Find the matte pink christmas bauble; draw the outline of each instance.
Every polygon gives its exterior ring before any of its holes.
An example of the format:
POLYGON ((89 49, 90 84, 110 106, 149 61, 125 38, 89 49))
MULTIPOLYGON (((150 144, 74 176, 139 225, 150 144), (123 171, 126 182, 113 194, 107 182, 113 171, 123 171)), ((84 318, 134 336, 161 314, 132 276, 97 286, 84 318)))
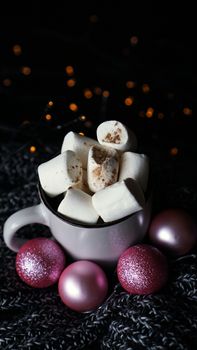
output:
POLYGON ((30 240, 23 245, 18 252, 16 258, 16 270, 20 278, 27 284, 32 287, 39 288, 43 288, 52 285, 58 281, 59 277, 65 266, 65 254, 63 250, 55 241, 45 238, 36 238, 31 240, 30 240))
POLYGON ((64 304, 65 304, 70 308, 78 312, 83 312, 92 310, 98 307, 102 303, 105 298, 107 294, 108 288, 108 283, 107 278, 104 272, 98 265, 94 263, 89 261, 82 260, 73 263, 66 267, 60 277, 58 285, 59 294, 64 304))
POLYGON ((173 256, 179 256, 183 255, 187 253, 194 247, 197 242, 197 225, 192 217, 185 211, 181 209, 168 209, 161 212, 154 217, 149 228, 149 237, 152 244, 156 246, 163 251, 173 256))
POLYGON ((152 246, 145 244, 140 244, 131 247, 121 254, 118 262, 117 269, 117 273, 119 281, 122 286, 128 293, 133 294, 149 294, 154 293, 164 286, 167 280, 168 274, 168 269, 167 260, 165 256, 156 248, 152 246))

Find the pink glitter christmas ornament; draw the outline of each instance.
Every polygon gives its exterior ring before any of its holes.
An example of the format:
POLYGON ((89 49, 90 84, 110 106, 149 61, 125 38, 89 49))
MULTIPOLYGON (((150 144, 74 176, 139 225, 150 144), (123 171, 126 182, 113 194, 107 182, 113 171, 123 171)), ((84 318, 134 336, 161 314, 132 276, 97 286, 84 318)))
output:
POLYGON ((122 286, 128 293, 133 294, 151 294, 156 292, 164 286, 167 280, 168 276, 168 266, 166 257, 156 248, 152 246, 144 244, 136 245, 129 248, 120 256, 117 267, 117 273, 119 281, 122 286))
POLYGON ((27 284, 32 287, 37 288, 42 288, 50 286, 57 282, 65 266, 65 254, 61 247, 54 241, 50 239, 44 238, 37 238, 30 240, 21 247, 17 254, 16 259, 16 269, 17 273, 22 280, 27 284))
POLYGON ((78 312, 84 312, 92 310, 98 307, 102 303, 106 296, 108 288, 108 283, 107 278, 103 270, 96 264, 90 261, 81 260, 73 263, 67 267, 65 269, 61 275, 59 280, 58 287, 60 297, 65 305, 74 310, 78 312))

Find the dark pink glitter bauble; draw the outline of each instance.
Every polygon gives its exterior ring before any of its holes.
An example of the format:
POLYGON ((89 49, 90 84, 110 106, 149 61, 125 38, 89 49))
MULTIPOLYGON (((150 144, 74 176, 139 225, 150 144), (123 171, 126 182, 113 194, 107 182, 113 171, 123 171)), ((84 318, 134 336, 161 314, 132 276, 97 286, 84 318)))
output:
POLYGON ((64 304, 65 304, 70 308, 78 312, 84 312, 92 310, 98 307, 102 303, 106 296, 108 289, 108 283, 106 275, 104 271, 96 264, 90 261, 81 260, 73 263, 66 267, 60 277, 58 284, 58 288, 60 297, 64 304))
POLYGON ((122 253, 118 261, 117 268, 117 273, 119 281, 122 286, 128 293, 133 294, 151 294, 156 292, 164 286, 167 280, 168 276, 168 266, 166 257, 156 248, 152 246, 144 244, 140 244, 131 247, 122 253))
POLYGON ((45 238, 36 238, 31 240, 30 240, 23 245, 18 252, 16 258, 16 269, 17 273, 22 280, 27 284, 32 287, 38 288, 42 288, 50 286, 57 282, 65 266, 65 254, 63 250, 55 241, 45 238))

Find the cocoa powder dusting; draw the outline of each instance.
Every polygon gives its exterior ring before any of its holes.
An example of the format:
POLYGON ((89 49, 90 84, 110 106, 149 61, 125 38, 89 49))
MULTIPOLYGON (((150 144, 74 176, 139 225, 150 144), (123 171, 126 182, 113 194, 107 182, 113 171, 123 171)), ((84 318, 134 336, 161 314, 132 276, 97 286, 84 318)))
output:
POLYGON ((112 133, 107 133, 107 134, 102 141, 107 143, 111 143, 120 144, 121 140, 121 134, 122 130, 119 128, 118 128, 112 133))
POLYGON ((102 164, 104 162, 108 155, 105 149, 102 149, 97 147, 93 147, 93 157, 97 164, 102 164))
POLYGON ((100 167, 102 166, 99 166, 93 170, 93 176, 98 177, 101 175, 102 168, 100 167))

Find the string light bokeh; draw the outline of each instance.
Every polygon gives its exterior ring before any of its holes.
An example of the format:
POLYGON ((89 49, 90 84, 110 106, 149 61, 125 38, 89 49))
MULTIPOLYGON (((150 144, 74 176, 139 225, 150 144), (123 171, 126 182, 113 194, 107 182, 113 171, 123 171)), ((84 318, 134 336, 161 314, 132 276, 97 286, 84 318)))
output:
MULTIPOLYGON (((105 120, 118 120, 124 123, 136 134, 138 142, 137 152, 147 154, 150 161, 149 187, 152 193, 152 213, 175 206, 184 208, 196 217, 197 211, 197 152, 195 120, 196 116, 196 74, 192 66, 192 47, 195 43, 188 25, 193 22, 186 9, 192 5, 184 4, 183 17, 179 15, 180 3, 174 14, 172 9, 158 3, 159 10, 157 15, 153 15, 150 3, 112 3, 99 4, 99 8, 92 2, 90 8, 87 3, 65 2, 51 6, 41 2, 37 5, 27 4, 25 17, 19 9, 19 3, 14 4, 20 12, 14 11, 12 18, 7 15, 13 9, 14 3, 7 12, 1 9, 0 20, 0 130, 1 170, 2 219, 17 210, 36 203, 38 175, 37 171, 38 165, 56 156, 60 151, 64 136, 70 131, 96 139, 96 127, 105 120)), ((107 325, 103 340, 103 347, 107 346, 107 338, 111 336, 109 344, 135 347, 139 339, 139 346, 147 347, 145 341, 146 332, 141 334, 137 323, 131 319, 131 328, 139 330, 139 338, 134 331, 128 342, 126 336, 128 325, 121 315, 122 296, 115 294, 118 299, 117 308, 112 299, 109 304, 98 312, 101 317, 99 329, 98 317, 93 321, 90 315, 75 315, 56 302, 55 291, 42 291, 40 304, 28 300, 20 302, 12 270, 7 269, 9 275, 1 280, 6 287, 2 289, 3 296, 2 314, 4 325, 10 323, 11 327, 6 333, 7 327, 2 326, 2 342, 12 346, 47 346, 55 348, 54 342, 59 339, 66 339, 62 346, 72 347, 72 337, 77 334, 71 324, 69 333, 63 330, 72 318, 74 326, 78 324, 77 333, 85 350, 97 350, 96 344, 89 348, 88 344, 98 336, 98 346, 100 350, 104 322, 107 325), (28 327, 19 333, 11 330, 20 328, 20 310, 24 309, 24 305, 30 306, 22 316, 25 323, 28 319, 28 327), (87 343, 79 328, 87 328, 87 343), (87 320, 95 328, 83 327, 87 320), (121 332, 116 338, 116 331, 121 324, 121 332), (43 328, 44 340, 40 333, 40 324, 43 328), (107 310, 106 319, 102 317, 102 312, 107 310), (51 330, 57 333, 57 337, 51 335, 51 330), (112 319, 108 312, 112 308, 112 319), (7 338, 11 334, 12 344, 7 338), (48 323, 42 318, 46 316, 48 323), (17 305, 11 301, 17 300, 17 305)), ((154 316, 153 328, 158 329, 158 323, 168 307, 168 321, 176 319, 176 310, 180 314, 177 323, 178 344, 180 344, 181 329, 179 320, 187 308, 172 303, 177 297, 172 293, 171 301, 160 307, 158 296, 148 297, 147 302, 156 303, 156 311, 162 310, 160 318, 154 316)), ((173 287, 175 293, 184 289, 182 296, 185 302, 190 296, 186 290, 189 283, 185 261, 178 261, 179 270, 174 270, 178 282, 173 287), (179 282, 180 275, 186 283, 181 287, 179 282), (183 272, 179 275, 183 263, 183 272)), ((162 338, 158 332, 158 343, 156 342, 157 332, 153 332, 154 344, 167 345, 167 337, 162 338)), ((20 284, 21 296, 33 293, 20 284)), ((35 226, 36 235, 45 233, 48 229, 35 226)), ((192 343, 193 339, 189 331, 183 339, 192 343)), ((174 345, 174 335, 169 332, 169 343, 174 345)), ((141 310, 147 305, 138 304, 134 311, 141 310)), ((33 227, 28 227, 26 233, 31 235, 33 227)), ((185 323, 188 327, 192 324, 186 318, 185 323)), ((146 328, 149 344, 150 329, 146 328)), ((10 257, 5 250, 5 260, 10 257)), ((192 262, 190 257, 188 267, 192 262)), ((35 291, 36 297, 40 293, 35 291)))
MULTIPOLYGON (((145 39, 146 31, 142 32, 134 27, 133 31, 123 33, 124 28, 120 28, 121 40, 115 39, 115 32, 108 42, 108 34, 98 42, 97 34, 105 31, 105 15, 97 12, 88 15, 83 19, 86 24, 86 30, 92 34, 83 39, 76 40, 72 37, 62 39, 57 36, 62 57, 53 48, 56 44, 50 39, 47 56, 43 55, 48 38, 43 39, 38 51, 35 40, 33 53, 29 43, 19 34, 17 39, 12 38, 8 41, 4 41, 0 48, 2 61, 8 57, 13 67, 5 66, 0 70, 0 96, 4 102, 4 98, 15 101, 15 94, 22 107, 22 100, 26 102, 27 110, 19 116, 20 110, 15 110, 16 116, 12 118, 17 136, 22 129, 24 133, 32 127, 34 131, 27 147, 27 151, 35 155, 39 154, 40 147, 37 143, 43 144, 42 138, 46 141, 48 135, 49 143, 55 139, 61 140, 65 132, 72 128, 82 134, 95 137, 95 130, 99 123, 107 119, 117 119, 122 121, 135 131, 137 135, 144 141, 144 152, 149 142, 161 149, 161 154, 167 157, 177 158, 195 151, 190 138, 183 144, 183 134, 193 131, 195 103, 193 97, 189 98, 183 86, 172 86, 169 78, 169 84, 160 78, 156 79, 156 74, 153 70, 147 75, 148 70, 143 73, 141 57, 145 57, 145 66, 150 66, 151 45, 148 51, 145 39), (43 64, 47 62, 46 56, 49 62, 56 58, 57 81, 54 73, 47 76, 43 64), (40 99, 35 95, 30 96, 32 90, 40 89, 38 82, 42 82, 46 90, 40 99), (117 49, 113 52, 113 46, 116 42, 117 49), (47 90, 52 86, 51 91, 47 90), (109 44, 107 48, 105 42, 109 44), (43 71, 39 68, 43 66, 43 71)), ((5 119, 0 126, 2 131, 12 126, 5 126, 5 119)), ((24 145, 28 142, 24 140, 24 145)))

